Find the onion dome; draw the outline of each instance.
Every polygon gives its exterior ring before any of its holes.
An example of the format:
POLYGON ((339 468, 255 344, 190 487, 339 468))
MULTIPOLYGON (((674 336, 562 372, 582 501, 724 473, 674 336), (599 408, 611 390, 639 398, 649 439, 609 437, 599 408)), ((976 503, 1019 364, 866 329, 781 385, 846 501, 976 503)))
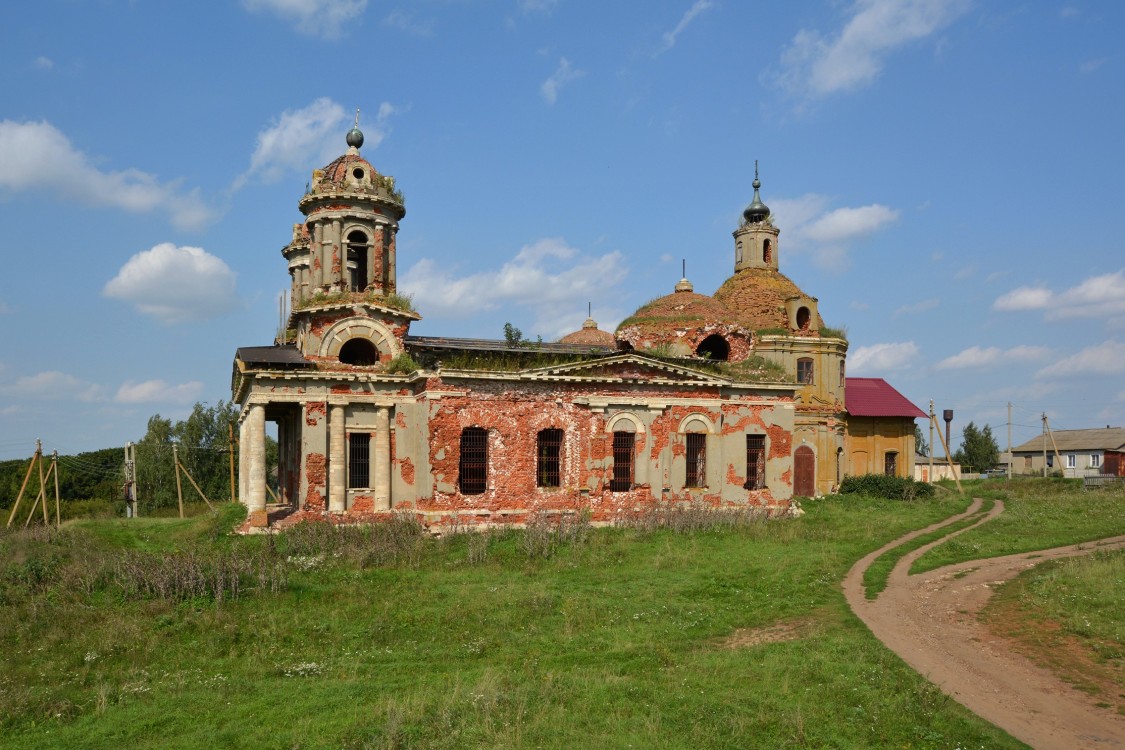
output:
POLYGON ((746 223, 761 223, 770 217, 770 209, 761 201, 759 190, 761 185, 758 175, 758 164, 755 160, 755 177, 752 184, 754 191, 752 202, 743 210, 743 218, 746 223))
POLYGON ((349 147, 358 149, 363 146, 364 138, 363 133, 357 127, 353 127, 346 135, 346 142, 349 147))
POLYGON ((567 344, 616 347, 616 339, 612 333, 600 330, 595 320, 587 317, 580 330, 569 333, 560 339, 560 343, 567 344))

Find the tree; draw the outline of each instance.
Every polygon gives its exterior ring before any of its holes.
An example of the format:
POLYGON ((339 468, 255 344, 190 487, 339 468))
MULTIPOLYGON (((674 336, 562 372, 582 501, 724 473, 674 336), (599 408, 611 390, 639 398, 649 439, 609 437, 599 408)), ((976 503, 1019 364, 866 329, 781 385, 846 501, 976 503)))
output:
POLYGON ((999 463, 999 448, 988 424, 979 430, 971 421, 963 428, 963 438, 961 447, 955 452, 953 459, 965 468, 970 470, 981 471, 991 468, 999 463))
POLYGON ((916 424, 915 427, 916 453, 920 455, 929 456, 930 454, 930 447, 926 439, 920 426, 916 424))

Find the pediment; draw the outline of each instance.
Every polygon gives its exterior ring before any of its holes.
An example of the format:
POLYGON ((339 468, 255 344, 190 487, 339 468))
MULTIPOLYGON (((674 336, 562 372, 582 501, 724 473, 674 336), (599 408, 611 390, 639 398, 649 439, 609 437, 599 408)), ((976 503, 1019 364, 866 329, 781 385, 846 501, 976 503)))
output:
POLYGON ((729 383, 728 379, 720 376, 637 354, 631 353, 573 363, 551 366, 524 371, 521 375, 524 379, 541 380, 569 379, 586 380, 627 381, 695 384, 700 385, 724 385, 729 383))

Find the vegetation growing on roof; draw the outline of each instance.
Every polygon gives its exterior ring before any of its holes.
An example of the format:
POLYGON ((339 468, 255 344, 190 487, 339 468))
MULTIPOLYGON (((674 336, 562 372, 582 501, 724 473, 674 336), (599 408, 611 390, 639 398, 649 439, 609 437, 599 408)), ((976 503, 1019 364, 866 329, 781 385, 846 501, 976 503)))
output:
POLYGON ((846 342, 848 340, 846 327, 837 328, 833 327, 822 326, 819 331, 821 337, 842 339, 846 342))
POLYGON ((403 352, 392 359, 387 364, 384 371, 389 374, 409 374, 417 371, 420 367, 417 362, 413 359, 409 353, 403 352))
POLYGON ((774 335, 786 335, 789 333, 786 329, 778 327, 772 327, 768 328, 765 328, 755 331, 755 338, 763 336, 774 335))
POLYGON ((415 313, 417 312, 413 302, 413 294, 404 295, 396 292, 383 296, 381 305, 406 312, 415 313))
POLYGON ((411 295, 401 295, 396 293, 385 295, 374 291, 358 292, 343 291, 330 293, 318 292, 310 297, 303 299, 295 306, 293 310, 302 310, 314 307, 342 304, 370 304, 411 313, 415 312, 411 295))

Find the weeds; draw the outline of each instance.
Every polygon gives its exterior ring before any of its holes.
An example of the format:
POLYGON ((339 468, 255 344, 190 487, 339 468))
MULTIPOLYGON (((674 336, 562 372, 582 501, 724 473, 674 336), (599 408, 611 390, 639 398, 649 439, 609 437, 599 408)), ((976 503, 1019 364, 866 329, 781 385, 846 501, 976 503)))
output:
POLYGON ((401 564, 410 565, 416 563, 428 538, 423 526, 411 513, 393 514, 386 522, 368 525, 338 525, 322 522, 306 522, 298 524, 287 530, 281 538, 281 544, 289 559, 305 559, 318 555, 349 560, 365 568, 369 567, 401 564))
POLYGON ((748 506, 733 508, 718 508, 698 502, 688 504, 663 504, 622 512, 615 521, 615 525, 632 529, 644 534, 651 533, 659 529, 666 529, 678 534, 688 534, 739 529, 757 525, 771 517, 770 510, 748 506))

